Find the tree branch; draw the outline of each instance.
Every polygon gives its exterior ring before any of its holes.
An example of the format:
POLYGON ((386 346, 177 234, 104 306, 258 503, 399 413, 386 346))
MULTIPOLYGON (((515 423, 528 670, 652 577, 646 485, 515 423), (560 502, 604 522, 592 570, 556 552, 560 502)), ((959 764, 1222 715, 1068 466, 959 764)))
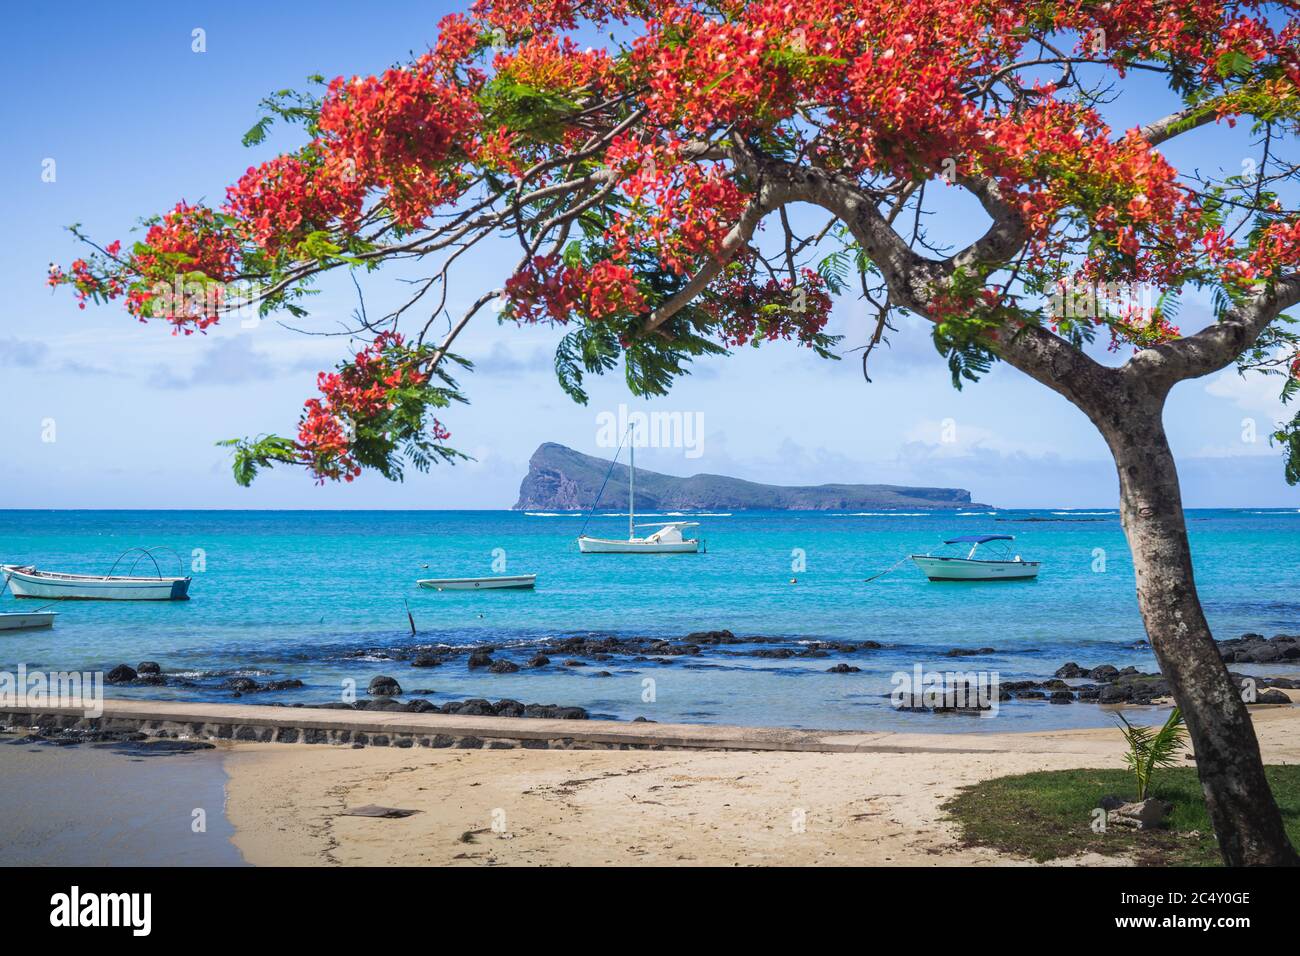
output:
POLYGON ((1127 375, 1148 377, 1169 387, 1177 382, 1210 374, 1227 366, 1252 345, 1265 328, 1284 310, 1300 303, 1300 273, 1292 273, 1278 279, 1244 303, 1235 308, 1223 319, 1189 336, 1141 350, 1132 357, 1121 370, 1127 375))

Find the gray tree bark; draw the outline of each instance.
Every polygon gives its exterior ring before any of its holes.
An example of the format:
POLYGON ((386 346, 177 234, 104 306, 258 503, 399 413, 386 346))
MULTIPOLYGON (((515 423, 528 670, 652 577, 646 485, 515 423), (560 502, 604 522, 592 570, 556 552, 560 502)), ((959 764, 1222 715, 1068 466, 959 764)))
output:
POLYGON ((1100 401, 1106 410, 1090 413, 1105 437, 1116 462, 1119 480, 1121 519, 1133 558, 1139 607, 1152 648, 1187 723, 1207 808, 1224 861, 1229 865, 1300 865, 1300 858, 1289 842, 1278 807, 1267 782, 1258 743, 1247 708, 1220 655, 1203 612, 1196 587, 1176 466, 1165 435, 1162 417, 1166 389, 1151 390, 1145 382, 1128 379, 1100 401))

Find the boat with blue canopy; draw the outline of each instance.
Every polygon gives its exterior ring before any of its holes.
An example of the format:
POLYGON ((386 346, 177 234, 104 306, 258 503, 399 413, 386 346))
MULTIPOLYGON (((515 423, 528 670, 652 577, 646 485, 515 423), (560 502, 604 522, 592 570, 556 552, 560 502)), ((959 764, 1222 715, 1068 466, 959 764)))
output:
POLYGON ((1012 555, 1010 544, 1015 538, 1011 535, 989 534, 985 535, 963 535, 943 540, 944 546, 962 546, 959 550, 967 553, 911 555, 911 559, 926 575, 930 581, 972 581, 1033 579, 1039 574, 1040 562, 1023 560, 1019 554, 1012 555), (980 554, 989 556, 975 557, 980 548, 990 544, 995 545, 980 554), (969 544, 969 550, 964 549, 969 544))

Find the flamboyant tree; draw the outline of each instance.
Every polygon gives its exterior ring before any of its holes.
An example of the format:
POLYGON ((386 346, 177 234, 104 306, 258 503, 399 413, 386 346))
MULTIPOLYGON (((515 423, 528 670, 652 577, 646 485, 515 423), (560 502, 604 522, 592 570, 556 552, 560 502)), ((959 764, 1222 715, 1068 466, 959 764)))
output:
MULTIPOLYGON (((1300 352, 1281 312, 1300 300, 1300 220, 1294 199, 1300 90, 1300 3, 1253 0, 802 0, 479 0, 467 14, 445 17, 429 52, 376 76, 339 77, 315 92, 274 94, 245 142, 260 143, 276 119, 302 124, 303 146, 246 171, 218 207, 184 203, 147 222, 142 240, 101 246, 49 278, 85 300, 124 299, 129 313, 190 335, 242 307, 306 315, 301 299, 320 273, 415 259, 429 267, 404 305, 381 317, 358 316, 359 351, 320 379, 292 439, 271 435, 232 443, 241 484, 270 464, 304 464, 319 480, 351 480, 366 467, 399 478, 403 467, 456 456, 436 412, 461 396, 449 372, 457 333, 486 309, 506 321, 562 326, 555 365, 563 388, 582 402, 584 375, 622 366, 633 393, 659 395, 698 357, 753 342, 788 338, 830 357, 837 343, 824 329, 835 295, 863 296, 879 317, 867 353, 902 311, 926 318, 959 386, 1001 359, 1067 398, 1097 425, 1117 461, 1123 524, 1133 553, 1139 603, 1155 654, 1186 716, 1211 817, 1228 863, 1295 863, 1245 706, 1215 647, 1195 587, 1176 471, 1161 420, 1171 386, 1236 364, 1281 377, 1286 398, 1300 386, 1300 352), (494 289, 472 289, 466 310, 449 315, 449 285, 467 251, 504 237, 518 256, 494 289), (940 248, 922 226, 945 188, 973 195, 987 215, 982 235, 962 248, 940 248), (1161 154, 1161 144, 1211 125, 1235 127, 1245 155, 1210 157, 1181 173, 1161 154), (1178 108, 1123 131, 1106 123, 1112 100, 1140 111, 1156 82, 1173 92, 1178 108), (1187 334, 1174 325, 1179 295, 1190 287, 1213 289, 1216 321, 1187 334), (1085 348, 1099 332, 1131 355, 1122 364, 1098 362, 1085 348), (608 35, 602 49, 578 40, 608 35)), ((1289 452, 1288 478, 1300 479, 1300 416, 1274 434, 1289 452)))

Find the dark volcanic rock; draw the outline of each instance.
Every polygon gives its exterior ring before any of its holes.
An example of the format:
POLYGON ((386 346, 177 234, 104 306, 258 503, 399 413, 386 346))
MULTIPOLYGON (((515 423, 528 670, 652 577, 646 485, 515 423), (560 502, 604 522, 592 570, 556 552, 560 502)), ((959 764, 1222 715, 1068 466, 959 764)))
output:
POLYGON ((526 662, 525 666, 529 668, 536 668, 545 666, 550 663, 550 658, 541 653, 537 653, 526 662))
POLYGON ((411 662, 411 667, 432 667, 441 666, 443 660, 439 657, 431 653, 421 652, 411 662))
POLYGON ((241 676, 226 679, 220 686, 225 689, 233 691, 238 695, 300 688, 304 686, 303 682, 298 679, 290 679, 278 680, 261 683, 249 677, 241 676))
POLYGON ((1090 679, 1098 681, 1107 682, 1115 680, 1119 675, 1119 670, 1112 665, 1106 664, 1095 667, 1085 675, 1090 679))
POLYGON ((379 675, 371 679, 366 692, 373 697, 387 697, 400 695, 402 690, 397 680, 391 676, 379 675))
MULTIPOLYGON (((961 713, 977 714, 981 711, 992 709, 992 703, 982 704, 978 685, 959 681, 940 688, 914 689, 911 694, 902 696, 897 709, 910 712, 961 713)), ((999 692, 999 699, 1005 699, 999 692)))
POLYGON ((685 641, 698 644, 723 644, 738 643, 742 640, 738 638, 730 631, 731 630, 723 630, 696 632, 686 635, 685 641))
POLYGON ((1291 704, 1291 699, 1287 695, 1278 690, 1270 688, 1257 692, 1255 701, 1247 703, 1264 704, 1291 704))
POLYGON ((214 749, 215 745, 207 741, 188 740, 143 739, 141 740, 104 742, 95 744, 96 747, 110 749, 118 753, 134 756, 164 756, 174 754, 214 749))
POLYGON ((124 684, 129 683, 137 678, 137 671, 124 663, 118 665, 110 670, 105 676, 105 681, 110 684, 124 684))
POLYGON ((828 673, 858 673, 861 669, 855 666, 852 666, 845 663, 840 663, 828 668, 828 673))
POLYGON ((1055 672, 1054 677, 1061 678, 1074 679, 1088 677, 1088 671, 1074 662, 1067 662, 1055 672))
POLYGON ((945 656, 952 657, 979 656, 993 654, 997 653, 995 649, 990 647, 974 649, 954 648, 946 652, 945 656))
POLYGON ((1042 684, 1038 682, 1030 680, 1023 680, 1019 681, 1004 681, 1000 682, 1000 688, 1011 691, 1017 691, 1042 688, 1042 684))
POLYGON ((492 673, 512 673, 520 670, 519 665, 507 660, 495 660, 489 665, 488 670, 492 673))
POLYGON ((1239 638, 1219 642, 1220 653, 1227 663, 1276 663, 1300 660, 1300 636, 1280 634, 1267 639, 1261 635, 1249 633, 1239 638))
POLYGON ((299 679, 286 679, 267 682, 266 684, 262 685, 262 689, 268 691, 277 691, 300 688, 304 686, 303 682, 299 679))
POLYGON ((161 674, 161 668, 157 662, 149 661, 142 661, 137 666, 136 670, 139 675, 161 674))
POLYGON ((490 667, 493 663, 493 659, 487 650, 480 649, 472 652, 468 658, 467 665, 470 668, 490 667))
POLYGON ((1099 703, 1121 703, 1130 702, 1133 697, 1133 691, 1131 685, 1118 685, 1112 684, 1101 688, 1097 697, 1099 703))

